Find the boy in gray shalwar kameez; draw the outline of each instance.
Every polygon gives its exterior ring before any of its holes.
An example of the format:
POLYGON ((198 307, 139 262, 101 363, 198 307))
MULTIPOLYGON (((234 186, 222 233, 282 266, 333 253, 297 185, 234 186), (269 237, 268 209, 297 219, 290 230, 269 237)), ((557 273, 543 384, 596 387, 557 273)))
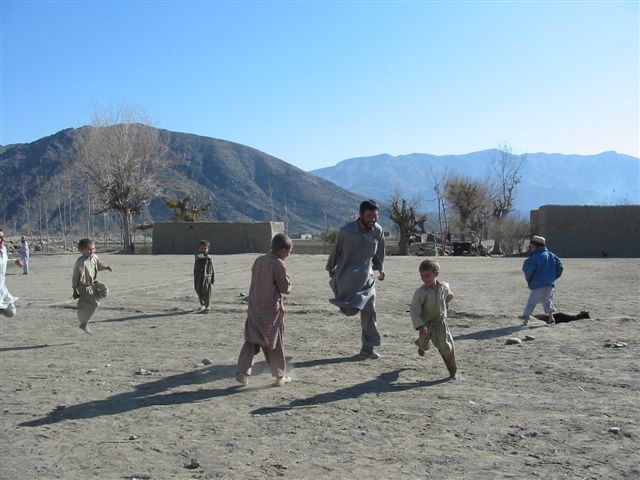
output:
POLYGON ((330 302, 339 307, 344 314, 350 316, 360 313, 362 332, 361 336, 362 344, 360 355, 367 358, 377 359, 380 355, 373 348, 380 345, 380 335, 377 328, 377 319, 375 305, 376 296, 374 270, 379 271, 379 280, 384 280, 385 276, 383 269, 385 243, 382 229, 376 221, 379 209, 378 204, 371 199, 360 204, 360 215, 358 219, 343 226, 338 233, 326 266, 330 276, 330 285, 335 296, 330 302))
POLYGON ((72 278, 73 298, 78 300, 78 306, 77 313, 80 323, 80 327, 85 333, 92 334, 87 324, 99 305, 99 301, 107 297, 108 293, 108 289, 106 285, 97 281, 97 275, 98 271, 106 270, 112 271, 111 267, 102 263, 95 253, 95 245, 92 239, 84 238, 78 242, 78 248, 82 253, 75 264, 72 278))
POLYGON ((419 337, 416 341, 418 352, 422 357, 429 348, 429 342, 433 343, 440 353, 449 372, 451 379, 457 379, 457 367, 455 357, 455 348, 453 338, 446 323, 447 311, 450 302, 453 297, 448 283, 437 280, 439 272, 439 264, 432 260, 427 259, 421 262, 419 269, 420 275, 424 284, 415 291, 411 303, 410 315, 414 328, 419 331, 419 337))

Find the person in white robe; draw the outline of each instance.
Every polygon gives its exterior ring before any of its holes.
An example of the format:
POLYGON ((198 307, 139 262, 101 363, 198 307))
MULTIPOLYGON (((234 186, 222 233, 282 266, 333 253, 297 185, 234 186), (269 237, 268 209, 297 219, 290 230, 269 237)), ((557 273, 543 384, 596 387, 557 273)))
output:
POLYGON ((0 229, 0 314, 6 317, 13 317, 16 313, 16 309, 15 304, 19 297, 14 297, 7 288, 6 283, 6 273, 8 262, 8 256, 5 241, 4 232, 0 229))
POLYGON ((26 237, 22 236, 21 242, 20 255, 24 276, 29 274, 29 259, 30 255, 29 244, 26 237))

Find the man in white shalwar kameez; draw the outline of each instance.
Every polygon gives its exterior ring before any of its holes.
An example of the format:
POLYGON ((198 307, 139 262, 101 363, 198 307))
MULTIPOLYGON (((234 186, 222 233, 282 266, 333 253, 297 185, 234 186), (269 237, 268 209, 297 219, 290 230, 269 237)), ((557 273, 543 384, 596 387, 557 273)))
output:
POLYGON ((18 299, 18 297, 14 297, 8 290, 6 284, 6 272, 8 261, 8 256, 5 244, 4 232, 0 229, 0 314, 6 317, 13 317, 16 313, 15 303, 18 299))
POLYGON ((375 307, 375 283, 374 270, 379 271, 379 280, 384 280, 385 274, 383 270, 384 256, 384 237, 382 227, 376 222, 380 206, 373 200, 366 200, 360 206, 360 214, 357 220, 345 224, 338 233, 326 266, 330 276, 330 285, 335 296, 330 302, 339 307, 344 314, 350 316, 360 313, 362 331, 361 336, 362 346, 360 355, 366 358, 378 359, 380 355, 373 348, 380 345, 380 335, 377 328, 377 319, 375 307))

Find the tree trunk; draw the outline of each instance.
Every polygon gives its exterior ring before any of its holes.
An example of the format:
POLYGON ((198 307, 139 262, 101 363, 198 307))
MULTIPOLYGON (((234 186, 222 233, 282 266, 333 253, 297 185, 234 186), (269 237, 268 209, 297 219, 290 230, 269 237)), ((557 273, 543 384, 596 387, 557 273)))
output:
POLYGON ((404 256, 408 255, 409 241, 409 234, 408 232, 400 231, 399 244, 399 255, 403 255, 404 256))
POLYGON ((502 246, 502 241, 503 231, 502 233, 503 225, 502 218, 496 218, 496 223, 495 236, 493 248, 491 252, 492 255, 503 255, 502 246))
POLYGON ((125 254, 134 253, 135 248, 133 236, 133 225, 132 214, 130 210, 127 209, 120 211, 120 213, 122 220, 122 229, 123 247, 123 251, 125 254))

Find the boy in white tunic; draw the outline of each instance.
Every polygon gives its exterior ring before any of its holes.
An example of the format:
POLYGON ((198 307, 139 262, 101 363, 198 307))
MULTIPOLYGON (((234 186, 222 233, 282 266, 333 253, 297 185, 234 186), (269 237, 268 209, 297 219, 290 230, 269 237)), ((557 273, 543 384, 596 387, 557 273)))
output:
POLYGON ((78 242, 78 248, 82 253, 75 264, 72 277, 73 298, 78 300, 78 307, 77 312, 80 323, 80 327, 85 333, 92 334, 87 324, 99 305, 99 300, 106 298, 108 294, 108 289, 106 285, 97 281, 97 275, 98 271, 106 270, 112 271, 111 267, 101 262, 95 253, 95 245, 92 239, 84 238, 78 242))
POLYGON ((6 271, 8 263, 8 257, 5 242, 4 233, 2 229, 0 229, 0 315, 7 317, 13 317, 16 313, 15 303, 18 299, 18 297, 14 297, 8 290, 6 286, 6 271))
POLYGON ((432 260, 428 259, 421 262, 419 270, 423 285, 416 290, 412 299, 410 313, 413 325, 419 332, 419 337, 416 341, 419 355, 424 356, 425 352, 429 347, 430 342, 438 349, 448 370, 451 379, 457 379, 457 368, 455 358, 455 348, 453 338, 448 328, 446 321, 448 307, 453 295, 447 283, 438 280, 440 265, 432 260))

